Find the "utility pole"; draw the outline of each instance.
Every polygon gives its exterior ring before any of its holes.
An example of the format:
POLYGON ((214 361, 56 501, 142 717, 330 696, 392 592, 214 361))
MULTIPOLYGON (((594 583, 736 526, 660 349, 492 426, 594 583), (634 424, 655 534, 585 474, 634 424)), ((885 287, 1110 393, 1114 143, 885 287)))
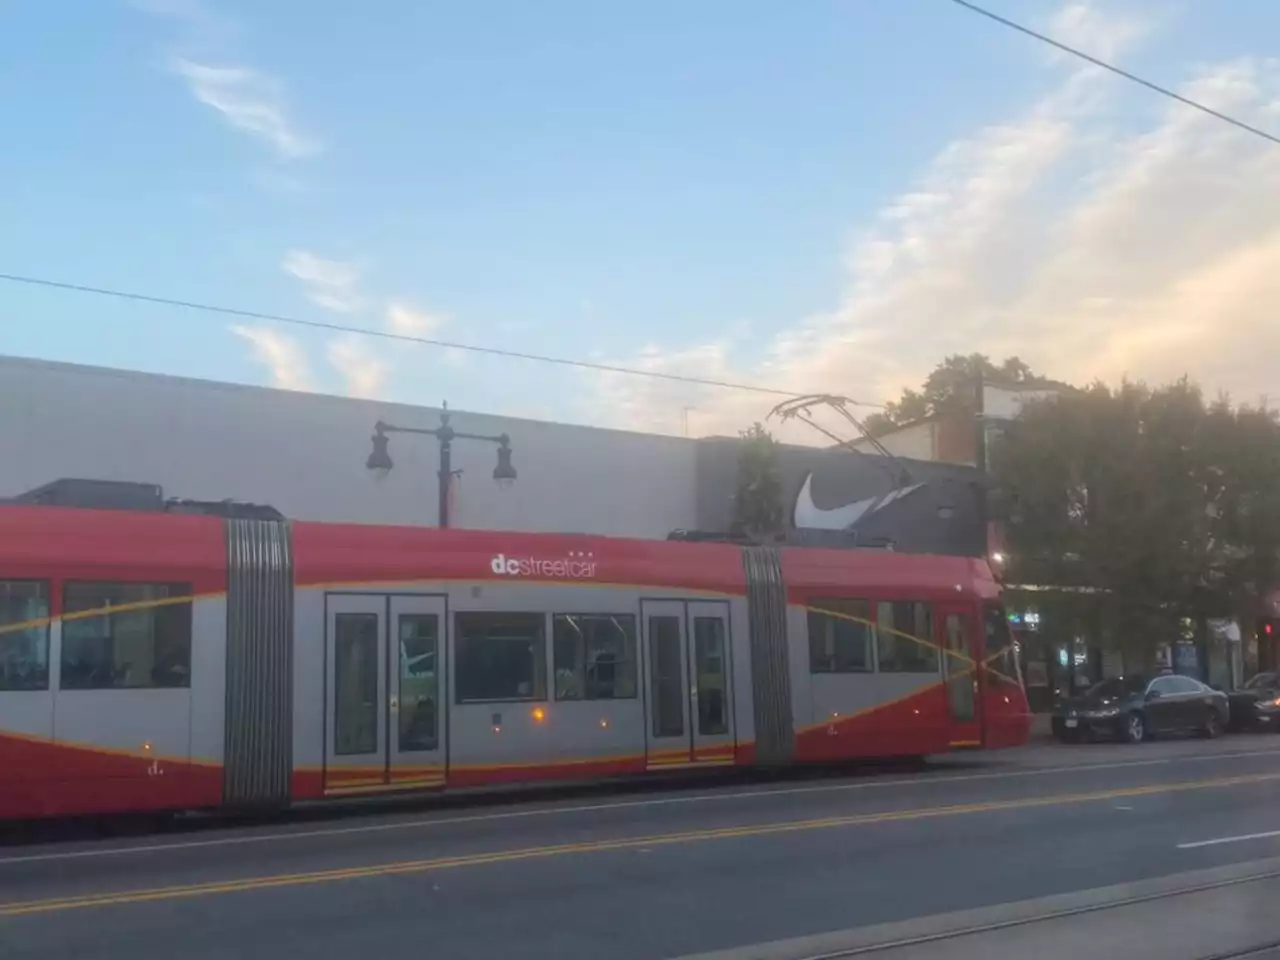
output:
POLYGON ((987 433, 985 419, 985 392, 984 371, 979 363, 974 375, 974 391, 975 465, 979 472, 977 510, 981 533, 982 557, 988 557, 990 553, 989 514, 989 487, 987 445, 987 433))

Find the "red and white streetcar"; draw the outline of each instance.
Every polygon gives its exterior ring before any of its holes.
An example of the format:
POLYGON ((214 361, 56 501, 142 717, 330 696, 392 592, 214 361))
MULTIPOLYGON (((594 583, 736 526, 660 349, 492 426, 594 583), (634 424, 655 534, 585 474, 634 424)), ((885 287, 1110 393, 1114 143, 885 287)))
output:
POLYGON ((638 774, 682 768, 793 764, 1022 745, 1030 720, 997 584, 982 559, 885 552, 296 522, 178 509, 139 511, 0 504, 0 818, 229 807, 277 807, 334 797, 638 774))

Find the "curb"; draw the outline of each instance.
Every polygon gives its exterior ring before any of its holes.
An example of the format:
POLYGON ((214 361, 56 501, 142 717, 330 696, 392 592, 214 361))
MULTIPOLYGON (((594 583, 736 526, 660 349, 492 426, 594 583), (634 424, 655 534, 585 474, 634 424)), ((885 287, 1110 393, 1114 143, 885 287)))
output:
POLYGON ((1080 916, 1115 911, 1173 897, 1189 896, 1227 887, 1280 878, 1280 857, 1167 875, 1161 877, 1033 899, 882 924, 686 956, 678 960, 824 960, 870 954, 885 950, 902 950, 956 938, 973 938, 965 946, 981 948, 981 938, 999 931, 1080 916))

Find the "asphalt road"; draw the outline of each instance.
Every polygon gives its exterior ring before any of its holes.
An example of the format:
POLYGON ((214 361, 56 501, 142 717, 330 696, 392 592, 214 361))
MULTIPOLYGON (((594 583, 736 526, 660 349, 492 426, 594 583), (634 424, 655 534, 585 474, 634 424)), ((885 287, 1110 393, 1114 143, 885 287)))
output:
POLYGON ((1257 735, 1139 745, 1041 746, 1005 753, 946 758, 916 772, 854 771, 698 788, 588 793, 524 803, 490 802, 304 817, 251 826, 226 825, 92 841, 69 829, 60 841, 0 845, 0 956, 146 958, 377 958, 401 956, 654 960, 1045 896, 1280 855, 1280 737, 1257 735))

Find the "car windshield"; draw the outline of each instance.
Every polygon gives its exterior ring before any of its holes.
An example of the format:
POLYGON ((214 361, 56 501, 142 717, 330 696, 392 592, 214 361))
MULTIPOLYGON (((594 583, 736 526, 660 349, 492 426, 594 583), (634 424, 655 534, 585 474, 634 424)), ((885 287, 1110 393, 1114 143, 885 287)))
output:
POLYGON ((1245 684, 1245 689, 1262 689, 1271 688, 1276 686, 1277 674, 1272 672, 1264 672, 1256 675, 1245 684))
POLYGON ((1143 691, 1147 684, 1146 678, 1139 676, 1109 678, 1098 683, 1088 690, 1087 696, 1094 698, 1111 698, 1123 696, 1143 691))

